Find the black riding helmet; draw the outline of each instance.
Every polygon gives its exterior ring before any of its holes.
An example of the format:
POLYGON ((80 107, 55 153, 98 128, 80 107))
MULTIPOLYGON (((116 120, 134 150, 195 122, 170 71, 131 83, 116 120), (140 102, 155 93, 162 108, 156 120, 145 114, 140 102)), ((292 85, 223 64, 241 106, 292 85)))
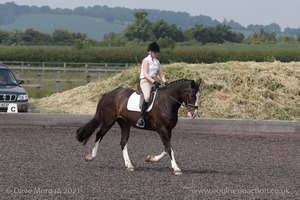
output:
POLYGON ((155 42, 151 42, 153 43, 150 43, 147 49, 147 51, 160 52, 160 46, 155 42))

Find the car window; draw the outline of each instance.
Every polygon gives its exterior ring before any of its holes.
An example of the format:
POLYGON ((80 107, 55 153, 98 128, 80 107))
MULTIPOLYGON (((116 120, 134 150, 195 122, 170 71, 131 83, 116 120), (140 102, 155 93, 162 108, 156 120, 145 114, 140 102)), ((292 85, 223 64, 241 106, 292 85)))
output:
POLYGON ((10 85, 17 85, 17 81, 14 76, 12 72, 10 70, 6 69, 0 69, 0 84, 1 86, 10 85))

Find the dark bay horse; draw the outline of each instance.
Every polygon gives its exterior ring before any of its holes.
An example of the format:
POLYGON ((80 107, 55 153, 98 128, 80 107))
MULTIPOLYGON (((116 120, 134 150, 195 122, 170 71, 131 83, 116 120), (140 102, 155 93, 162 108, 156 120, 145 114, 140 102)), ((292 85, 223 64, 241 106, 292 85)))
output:
MULTIPOLYGON (((176 163, 173 150, 172 151, 171 142, 172 129, 176 126, 178 119, 178 111, 183 102, 188 111, 188 114, 194 118, 197 114, 199 95, 200 97, 199 88, 202 80, 196 82, 193 80, 182 79, 173 82, 166 86, 157 90, 156 98, 152 110, 148 112, 145 121, 146 124, 144 129, 157 131, 164 145, 165 149, 160 155, 155 156, 149 155, 146 160, 153 162, 157 161, 163 158, 164 156, 169 155, 171 159, 171 165, 174 170, 175 175, 181 175, 182 172, 176 163)), ((85 157, 86 161, 92 161, 96 156, 98 147, 100 142, 116 121, 120 126, 122 134, 120 143, 122 148, 125 165, 129 171, 133 171, 134 169, 129 157, 127 149, 127 143, 129 138, 131 126, 136 127, 136 123, 139 119, 140 113, 127 110, 127 105, 128 99, 134 90, 126 88, 117 88, 103 95, 99 101, 95 115, 93 119, 82 127, 77 130, 77 140, 85 145, 95 130, 99 127, 99 130, 96 134, 95 146, 92 151, 93 152, 85 157)))

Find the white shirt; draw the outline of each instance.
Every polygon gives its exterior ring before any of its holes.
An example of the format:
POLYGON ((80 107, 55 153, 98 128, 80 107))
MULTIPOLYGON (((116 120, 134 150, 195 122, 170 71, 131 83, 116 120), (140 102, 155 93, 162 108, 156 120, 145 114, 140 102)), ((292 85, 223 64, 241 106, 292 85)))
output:
MULTIPOLYGON (((157 73, 158 69, 159 71, 160 64, 159 60, 155 58, 153 58, 149 55, 145 58, 148 62, 148 73, 150 77, 155 77, 157 73)), ((140 78, 146 78, 144 77, 143 68, 143 63, 141 66, 141 71, 140 78)))

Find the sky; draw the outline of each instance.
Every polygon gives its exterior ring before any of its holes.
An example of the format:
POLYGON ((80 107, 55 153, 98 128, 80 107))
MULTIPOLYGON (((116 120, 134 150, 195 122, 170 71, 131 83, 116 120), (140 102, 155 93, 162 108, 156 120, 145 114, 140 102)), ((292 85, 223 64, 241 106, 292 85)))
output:
MULTIPOLYGON (((193 16, 201 15, 205 15, 222 22, 224 19, 228 20, 233 20, 244 26, 248 26, 250 24, 258 24, 267 25, 272 23, 276 23, 280 25, 282 29, 287 27, 294 28, 300 28, 300 0, 243 0, 167 0, 169 1, 163 0, 9 0, 19 5, 34 5, 41 6, 46 5, 52 8, 70 8, 72 9, 81 6, 87 7, 97 5, 113 7, 121 7, 143 9, 153 9, 186 12, 193 16)), ((9 2, 6 0, 0 0, 0 3, 9 2)))

